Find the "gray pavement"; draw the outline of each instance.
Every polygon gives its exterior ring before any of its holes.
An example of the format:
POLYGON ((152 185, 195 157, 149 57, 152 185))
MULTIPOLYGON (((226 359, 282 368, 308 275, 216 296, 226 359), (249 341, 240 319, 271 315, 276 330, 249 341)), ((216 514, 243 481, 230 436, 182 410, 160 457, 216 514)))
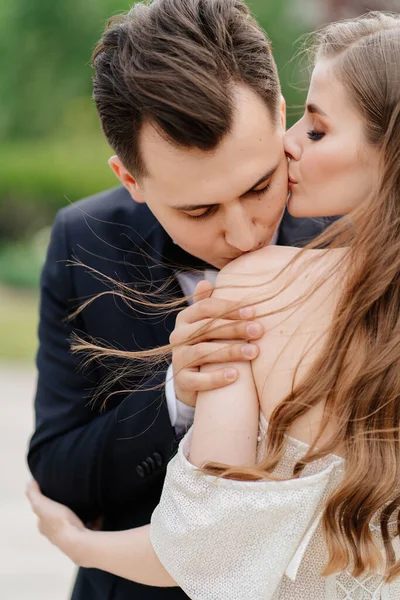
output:
POLYGON ((33 368, 16 365, 0 364, 0 403, 1 407, 0 430, 0 600, 68 600, 75 570, 74 565, 43 537, 37 532, 35 516, 31 512, 24 494, 25 486, 30 477, 25 459, 27 443, 33 427, 32 399, 35 382, 35 372, 33 368))

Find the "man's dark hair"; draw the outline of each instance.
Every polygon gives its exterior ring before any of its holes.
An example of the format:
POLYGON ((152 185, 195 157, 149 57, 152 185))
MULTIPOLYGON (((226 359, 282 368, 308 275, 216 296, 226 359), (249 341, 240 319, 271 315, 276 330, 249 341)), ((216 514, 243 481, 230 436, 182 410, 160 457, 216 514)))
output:
POLYGON ((139 140, 142 123, 148 122, 155 126, 159 133, 175 145, 207 151, 215 149, 222 139, 231 129, 234 112, 234 84, 244 84, 260 96, 270 111, 272 118, 277 121, 279 110, 280 88, 277 71, 268 38, 250 14, 247 6, 239 0, 155 0, 149 3, 138 2, 127 14, 111 19, 93 54, 94 80, 94 96, 104 133, 109 143, 127 169, 137 178, 147 173, 140 154, 139 140))

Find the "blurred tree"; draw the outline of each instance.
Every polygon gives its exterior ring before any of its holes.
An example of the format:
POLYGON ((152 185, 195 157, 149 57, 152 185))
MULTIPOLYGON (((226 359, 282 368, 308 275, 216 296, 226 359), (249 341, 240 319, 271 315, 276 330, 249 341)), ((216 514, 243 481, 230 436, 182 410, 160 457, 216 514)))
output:
POLYGON ((111 14, 127 9, 127 0, 96 0, 57 2, 50 0, 2 0, 0 27, 0 53, 4 60, 0 76, 0 137, 13 139, 45 135, 57 130, 63 117, 65 108, 71 100, 81 96, 90 96, 91 84, 90 53, 104 26, 105 21, 111 14))
MULTIPOLYGON (((90 98, 91 86, 90 54, 104 27, 105 22, 111 15, 128 9, 131 3, 127 0, 69 0, 65 3, 52 0, 2 0, 0 11, 0 55, 4 58, 0 76, 0 138, 13 140, 48 135, 61 129, 81 131, 81 120, 87 119, 86 114, 95 115, 89 102, 75 101, 80 98, 90 98)), ((302 32, 297 19, 291 19, 292 1, 270 0, 250 0, 249 4, 273 40, 276 55, 281 68, 290 59, 293 40, 302 32)), ((93 128, 94 119, 90 119, 89 127, 93 128)))
POLYGON ((260 0, 248 0, 247 3, 258 20, 264 28, 272 42, 274 56, 278 66, 282 87, 282 92, 287 102, 288 128, 299 117, 304 103, 305 95, 304 77, 299 77, 297 60, 292 60, 296 52, 298 40, 307 29, 307 10, 302 12, 301 2, 294 0, 275 0, 270 1, 260 0), (298 85, 299 80, 303 79, 303 86, 298 85))

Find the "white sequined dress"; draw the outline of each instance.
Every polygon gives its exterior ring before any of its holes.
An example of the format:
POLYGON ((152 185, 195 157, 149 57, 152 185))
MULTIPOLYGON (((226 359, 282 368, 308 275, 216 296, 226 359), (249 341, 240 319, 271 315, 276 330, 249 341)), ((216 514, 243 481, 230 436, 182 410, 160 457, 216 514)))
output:
MULTIPOLYGON (((151 541, 160 560, 170 574, 192 600, 400 600, 400 579, 390 584, 384 584, 382 576, 378 575, 356 579, 346 572, 323 578, 320 573, 327 560, 327 551, 320 520, 327 498, 339 483, 343 475, 344 460, 332 454, 307 466, 300 478, 286 481, 268 481, 246 482, 229 480, 203 474, 187 460, 191 435, 190 430, 181 443, 177 454, 170 462, 160 503, 153 514, 151 524, 151 541)), ((289 437, 285 457, 274 474, 284 477, 290 477, 294 464, 307 452, 307 445, 289 437)), ((258 456, 258 460, 262 460, 267 424, 261 416, 258 456)), ((396 541, 396 555, 400 556, 399 545, 396 541)), ((379 529, 374 527, 375 535, 379 538, 379 529)))

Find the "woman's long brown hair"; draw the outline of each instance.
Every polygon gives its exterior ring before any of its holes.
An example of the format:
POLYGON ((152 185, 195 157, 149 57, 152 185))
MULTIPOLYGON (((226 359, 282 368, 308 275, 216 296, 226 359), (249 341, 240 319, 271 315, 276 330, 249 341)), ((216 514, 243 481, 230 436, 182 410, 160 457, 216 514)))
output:
MULTIPOLYGON (((348 246, 346 283, 329 330, 325 346, 306 376, 278 406, 270 417, 266 459, 252 468, 231 468, 207 465, 207 472, 239 479, 259 479, 268 477, 283 457, 285 448, 285 434, 295 421, 323 399, 325 403, 325 414, 320 433, 304 458, 295 466, 293 477, 298 477, 305 465, 342 447, 345 453, 345 474, 341 484, 328 500, 322 519, 329 555, 324 575, 348 569, 356 576, 372 573, 383 567, 387 582, 400 575, 400 561, 396 559, 389 522, 396 521, 395 536, 400 534, 400 249, 400 16, 384 13, 369 13, 363 17, 329 25, 318 31, 314 36, 315 60, 331 58, 335 74, 365 122, 366 142, 379 149, 381 178, 376 188, 350 216, 337 222, 306 248, 348 246), (328 418, 333 416, 337 424, 335 437, 317 449, 316 445, 328 418), (385 552, 384 557, 372 535, 371 523, 378 513, 385 552)), ((124 359, 158 360, 172 350, 171 346, 140 353, 119 353, 124 359)), ((103 356, 116 356, 116 351, 77 341, 75 351, 88 350, 103 356)), ((119 294, 136 304, 130 289, 119 288, 119 294)), ((177 303, 165 303, 164 308, 176 309, 177 303)), ((145 304, 150 300, 142 297, 145 304)))

